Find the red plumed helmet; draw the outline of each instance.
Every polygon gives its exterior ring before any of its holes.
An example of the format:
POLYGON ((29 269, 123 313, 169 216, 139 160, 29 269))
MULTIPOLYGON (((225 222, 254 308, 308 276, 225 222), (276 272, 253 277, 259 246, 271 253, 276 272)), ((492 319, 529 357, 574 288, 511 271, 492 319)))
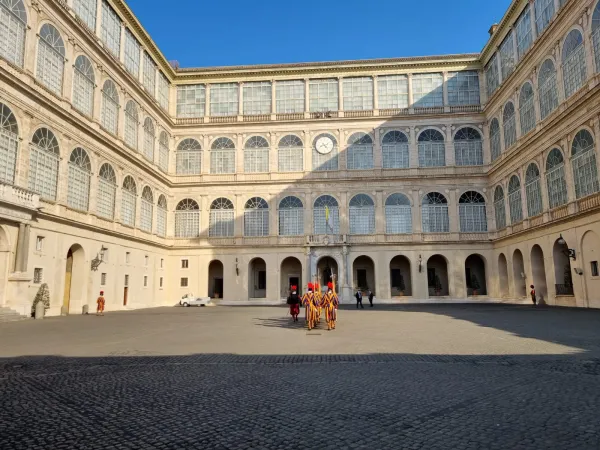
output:
POLYGON ((291 287, 292 292, 293 291, 297 290, 297 286, 293 285, 291 287))
POLYGON ((314 287, 313 283, 308 283, 308 288, 309 290, 313 290, 314 288, 314 287))
POLYGON ((319 290, 318 289, 320 288, 320 284, 319 283, 315 283, 315 289, 319 290))
POLYGON ((332 282, 328 282, 327 286, 329 289, 333 289, 333 284, 332 282))

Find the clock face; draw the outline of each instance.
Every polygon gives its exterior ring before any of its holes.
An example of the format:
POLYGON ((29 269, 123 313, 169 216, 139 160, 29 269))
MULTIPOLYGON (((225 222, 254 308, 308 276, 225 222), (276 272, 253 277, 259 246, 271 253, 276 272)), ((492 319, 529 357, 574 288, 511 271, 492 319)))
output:
POLYGON ((315 147, 318 153, 322 154, 326 154, 330 153, 333 149, 334 148, 334 144, 331 138, 325 136, 318 139, 315 144, 315 147))

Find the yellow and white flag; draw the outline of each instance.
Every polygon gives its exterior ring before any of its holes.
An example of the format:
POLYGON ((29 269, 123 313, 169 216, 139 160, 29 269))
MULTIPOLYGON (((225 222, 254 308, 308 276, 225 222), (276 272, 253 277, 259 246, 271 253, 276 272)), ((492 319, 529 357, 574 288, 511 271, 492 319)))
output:
POLYGON ((325 209, 326 227, 332 231, 333 233, 333 228, 332 224, 330 220, 330 212, 328 204, 327 206, 326 204, 325 209))

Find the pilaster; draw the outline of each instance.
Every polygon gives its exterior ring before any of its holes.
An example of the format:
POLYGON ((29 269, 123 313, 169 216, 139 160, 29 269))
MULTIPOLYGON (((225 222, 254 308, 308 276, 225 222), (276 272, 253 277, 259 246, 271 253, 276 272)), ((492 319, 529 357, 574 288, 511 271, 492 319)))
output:
MULTIPOLYGON (((211 89, 210 88, 211 84, 206 84, 205 89, 205 105, 204 110, 205 122, 208 122, 208 118, 210 117, 210 93, 211 89)), ((204 146, 205 150, 208 148, 204 146)))
POLYGON ((412 211, 412 219, 413 233, 420 235, 422 232, 422 214, 421 209, 422 203, 421 199, 422 195, 422 192, 418 190, 413 190, 409 192, 412 196, 412 204, 413 202, 412 211))
POLYGON ((458 216, 458 189, 449 189, 451 190, 446 190, 445 194, 448 198, 449 221, 450 233, 458 233, 460 230, 458 216))
POLYGON ((121 21, 120 42, 119 57, 119 61, 123 64, 125 57, 124 52, 125 54, 125 23, 121 21))
POLYGON ((537 35, 536 18, 535 3, 534 5, 535 0, 529 0, 530 13, 532 33, 532 41, 533 43, 537 39, 537 35))
POLYGON ((381 138, 382 140, 381 133, 381 128, 377 127, 374 131, 373 157, 374 169, 382 169, 382 151, 381 138))
POLYGON ((208 196, 202 195, 199 200, 201 210, 200 217, 200 238, 208 238, 209 223, 210 209, 210 204, 208 196))
POLYGON ((339 76, 338 81, 338 108, 340 113, 340 117, 343 117, 344 107, 344 101, 343 82, 343 78, 339 76))
POLYGON ((243 229, 244 225, 243 221, 244 217, 244 200, 241 194, 235 194, 235 208, 234 231, 234 237, 243 237, 243 229))
POLYGON ((448 87, 448 73, 449 72, 445 71, 442 73, 443 77, 443 98, 444 112, 450 112, 449 102, 448 87))
POLYGON ((373 76, 373 107, 376 112, 377 110, 377 116, 378 114, 379 107, 378 90, 378 76, 373 76))
POLYGON ((483 136, 483 162, 485 166, 491 163, 491 154, 490 127, 488 121, 482 125, 482 131, 481 129, 483 136))
POLYGON ((417 132, 415 126, 410 126, 409 131, 409 168, 418 168, 419 166, 418 150, 417 137, 417 132))
POLYGON ((480 103, 482 107, 483 108, 487 103, 487 83, 485 77, 484 71, 479 69, 478 74, 480 93, 480 103))
POLYGON ((386 230, 385 216, 384 205, 384 198, 383 191, 379 190, 375 192, 375 230, 376 234, 380 235, 385 234, 386 230))
POLYGON ((456 166, 456 161, 453 142, 453 129, 456 128, 452 125, 447 125, 444 130, 446 135, 445 140, 445 158, 446 166, 456 166))
POLYGON ((276 194, 269 194, 268 198, 269 208, 269 236, 277 237, 279 233, 278 226, 278 201, 276 194))
POLYGON ((235 161, 236 173, 240 174, 244 172, 244 143, 245 135, 238 134, 234 136, 236 144, 236 150, 235 161))
POLYGON ((414 114, 414 105, 413 84, 413 75, 414 74, 411 73, 407 74, 408 96, 408 102, 409 114, 414 114))
POLYGON ((96 36, 100 39, 101 39, 102 33, 102 4, 103 4, 102 0, 97 0, 96 10, 96 36))
POLYGON ((349 234, 349 229, 348 206, 348 196, 347 192, 343 192, 338 194, 338 198, 340 199, 339 211, 340 229, 340 234, 349 234))

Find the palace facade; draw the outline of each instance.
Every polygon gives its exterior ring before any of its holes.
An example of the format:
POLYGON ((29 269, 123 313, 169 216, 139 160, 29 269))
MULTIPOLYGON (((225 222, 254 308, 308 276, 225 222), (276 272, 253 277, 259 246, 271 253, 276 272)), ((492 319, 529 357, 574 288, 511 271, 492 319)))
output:
POLYGON ((81 313, 83 305, 94 305, 99 290, 105 290, 108 310, 173 305, 187 292, 237 304, 282 302, 291 283, 303 286, 318 278, 323 285, 334 273, 343 301, 350 302, 356 289, 372 290, 381 302, 479 301, 526 302, 531 283, 546 304, 600 308, 600 196, 598 156, 600 137, 600 6, 596 0, 514 0, 500 23, 490 29, 490 39, 481 53, 397 59, 185 69, 168 62, 123 0, 0 0, 0 305, 28 315, 34 297, 43 282, 50 288, 50 314, 81 313))

